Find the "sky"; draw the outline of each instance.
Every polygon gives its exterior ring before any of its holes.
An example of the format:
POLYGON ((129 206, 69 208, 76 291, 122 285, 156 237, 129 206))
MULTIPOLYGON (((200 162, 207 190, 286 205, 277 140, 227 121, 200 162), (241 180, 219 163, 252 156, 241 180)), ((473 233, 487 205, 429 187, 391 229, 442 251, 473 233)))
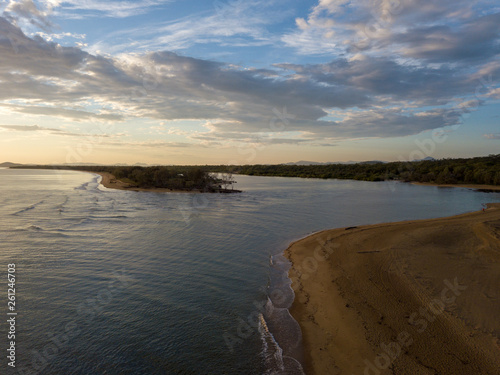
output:
POLYGON ((174 164, 273 164, 304 160, 320 162, 381 160, 385 161, 478 156, 500 153, 500 5, 497 0, 190 0, 84 0, 0 1, 0 160, 23 163, 174 164))

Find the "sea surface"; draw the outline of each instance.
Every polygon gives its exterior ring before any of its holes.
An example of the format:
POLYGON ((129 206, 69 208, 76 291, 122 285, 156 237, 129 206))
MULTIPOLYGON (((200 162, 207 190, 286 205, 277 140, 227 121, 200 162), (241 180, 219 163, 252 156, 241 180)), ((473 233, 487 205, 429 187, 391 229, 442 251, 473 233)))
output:
POLYGON ((237 187, 244 193, 223 195, 210 194, 129 192, 107 189, 99 185, 100 176, 70 171, 0 169, 0 309, 1 374, 96 374, 300 374, 301 348, 300 329, 287 310, 294 298, 286 273, 289 266, 281 254, 292 241, 323 229, 403 220, 442 217, 481 209, 485 202, 500 202, 499 193, 482 193, 460 188, 441 188, 390 182, 372 182, 237 176, 237 187), (8 264, 15 264, 15 340, 9 340, 7 278, 8 264), (8 366, 10 341, 15 341, 15 369, 8 366))

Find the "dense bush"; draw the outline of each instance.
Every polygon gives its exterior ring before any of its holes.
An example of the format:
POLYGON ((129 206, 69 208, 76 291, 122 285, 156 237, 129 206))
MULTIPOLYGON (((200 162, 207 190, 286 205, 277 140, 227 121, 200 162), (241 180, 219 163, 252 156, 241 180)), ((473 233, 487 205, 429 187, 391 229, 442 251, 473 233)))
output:
POLYGON ((257 165, 204 167, 209 170, 221 172, 230 170, 235 173, 249 175, 334 179, 350 179, 372 181, 397 180, 409 182, 423 182, 443 184, 479 184, 500 185, 500 154, 486 157, 480 157, 465 159, 448 159, 407 162, 375 163, 341 164, 311 165, 304 166, 294 165, 257 165))
POLYGON ((150 167, 128 166, 21 166, 25 168, 51 168, 83 170, 97 172, 109 172, 117 178, 142 187, 150 187, 191 190, 195 189, 204 190, 217 189, 219 185, 228 185, 212 176, 210 172, 225 173, 229 172, 247 175, 334 179, 349 179, 371 181, 397 180, 409 182, 423 182, 443 184, 477 184, 500 185, 500 154, 466 159, 448 159, 407 162, 340 164, 310 165, 305 166, 280 164, 276 165, 214 166, 158 166, 150 167))

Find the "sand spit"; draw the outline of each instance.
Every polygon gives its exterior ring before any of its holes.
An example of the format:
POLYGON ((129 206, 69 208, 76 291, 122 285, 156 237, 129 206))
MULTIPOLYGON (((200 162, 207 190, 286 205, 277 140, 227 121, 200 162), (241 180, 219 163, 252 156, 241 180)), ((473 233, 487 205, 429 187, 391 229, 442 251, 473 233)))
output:
POLYGON ((327 230, 298 241, 290 246, 284 254, 294 263, 289 273, 297 296, 290 311, 303 329, 307 375, 361 374, 365 375, 394 374, 416 375, 421 374, 500 374, 500 369, 500 204, 490 204, 486 210, 447 218, 413 221, 327 230))

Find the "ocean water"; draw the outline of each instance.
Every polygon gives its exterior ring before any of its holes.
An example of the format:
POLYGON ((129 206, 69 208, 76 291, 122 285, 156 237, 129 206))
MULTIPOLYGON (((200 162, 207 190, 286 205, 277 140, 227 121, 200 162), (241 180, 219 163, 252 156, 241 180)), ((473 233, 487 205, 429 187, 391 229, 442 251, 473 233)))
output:
POLYGON ((301 331, 287 311, 294 297, 286 273, 290 264, 280 255, 290 242, 322 229, 402 220, 438 217, 478 210, 487 202, 500 202, 500 194, 475 192, 467 189, 418 186, 400 183, 323 180, 236 176, 241 194, 232 195, 130 192, 106 189, 99 185, 99 175, 70 171, 0 169, 0 266, 2 277, 0 287, 0 345, 3 353, 0 365, 0 374, 117 374, 301 374, 301 331), (9 367, 6 356, 10 343, 8 339, 7 266, 13 262, 16 270, 16 322, 15 329, 16 369, 9 367))

